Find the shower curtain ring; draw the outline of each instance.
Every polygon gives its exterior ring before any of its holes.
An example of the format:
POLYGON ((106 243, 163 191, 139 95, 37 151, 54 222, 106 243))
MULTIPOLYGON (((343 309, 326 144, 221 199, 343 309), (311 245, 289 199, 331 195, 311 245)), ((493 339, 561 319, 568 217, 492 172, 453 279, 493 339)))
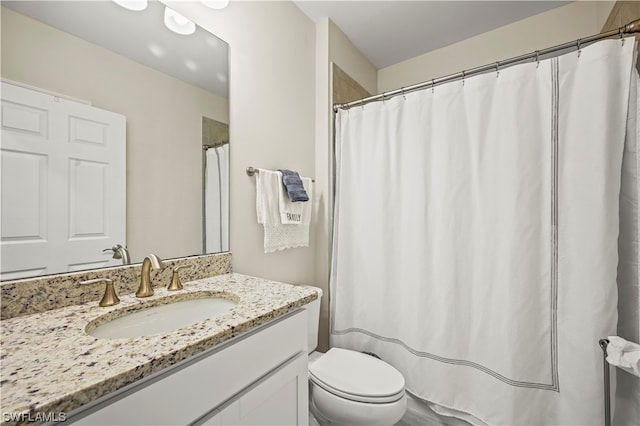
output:
POLYGON ((463 70, 462 73, 462 84, 464 87, 465 83, 465 72, 467 71, 463 70))
POLYGON ((536 68, 538 68, 540 64, 539 55, 539 51, 537 50, 535 51, 536 57, 535 56, 536 64, 537 62, 536 68))
POLYGON ((431 85, 432 91, 433 94, 435 91, 435 79, 432 79, 431 85))
POLYGON ((581 54, 581 40, 580 37, 577 41, 577 52, 579 58, 581 54))
POLYGON ((402 95, 404 100, 406 100, 406 94, 404 88, 405 87, 401 87, 401 93, 402 95))
POLYGON ((624 36, 623 27, 620 27, 619 30, 619 39, 620 37, 622 47, 624 46, 625 40, 624 36))
POLYGON ((498 62, 500 61, 496 62, 496 78, 500 77, 499 76, 500 70, 500 62, 498 62))

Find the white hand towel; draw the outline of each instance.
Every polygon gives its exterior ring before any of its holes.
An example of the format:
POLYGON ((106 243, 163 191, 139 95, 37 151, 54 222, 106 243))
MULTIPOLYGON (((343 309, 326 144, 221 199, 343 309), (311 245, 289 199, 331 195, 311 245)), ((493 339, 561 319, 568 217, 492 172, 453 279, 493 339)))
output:
MULTIPOLYGON (((287 194, 285 187, 281 184, 279 194, 279 210, 282 224, 301 224, 307 222, 307 224, 311 213, 311 200, 304 202, 292 202, 287 194)), ((311 192, 312 180, 311 178, 301 177, 302 184, 308 196, 311 192)))
POLYGON ((626 340, 617 336, 608 336, 609 342, 606 349, 607 353, 606 360, 611 364, 616 366, 631 374, 640 377, 640 345, 626 340))
MULTIPOLYGON (((268 253, 283 249, 309 246, 309 231, 311 211, 311 193, 307 190, 310 200, 299 204, 304 204, 301 214, 301 222, 297 224, 282 224, 279 206, 280 191, 283 191, 281 172, 259 169, 256 175, 256 207, 258 223, 262 224, 264 228, 264 252, 268 253)), ((307 183, 304 183, 306 191, 307 183)))
POLYGON ((279 191, 281 176, 279 172, 262 169, 258 169, 256 176, 256 210, 258 223, 263 224, 276 224, 280 223, 280 219, 278 203, 279 191))

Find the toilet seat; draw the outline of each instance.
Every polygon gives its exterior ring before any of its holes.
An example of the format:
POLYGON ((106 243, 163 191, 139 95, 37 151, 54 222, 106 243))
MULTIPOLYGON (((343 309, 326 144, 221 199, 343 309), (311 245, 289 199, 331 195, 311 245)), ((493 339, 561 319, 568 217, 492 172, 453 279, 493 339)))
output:
POLYGON ((334 395, 350 400, 359 402, 384 404, 397 401, 405 396, 405 380, 401 373, 385 362, 374 357, 354 351, 338 348, 332 348, 309 367, 310 380, 315 384, 334 395))

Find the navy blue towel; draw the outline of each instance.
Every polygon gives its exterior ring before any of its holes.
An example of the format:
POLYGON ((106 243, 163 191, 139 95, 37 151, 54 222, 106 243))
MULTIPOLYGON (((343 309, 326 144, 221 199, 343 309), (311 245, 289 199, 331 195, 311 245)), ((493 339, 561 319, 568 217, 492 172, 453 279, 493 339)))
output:
POLYGON ((282 174, 282 182, 287 192, 290 201, 295 202, 301 202, 308 201, 309 197, 304 188, 303 183, 298 173, 294 171, 286 170, 279 170, 282 174))

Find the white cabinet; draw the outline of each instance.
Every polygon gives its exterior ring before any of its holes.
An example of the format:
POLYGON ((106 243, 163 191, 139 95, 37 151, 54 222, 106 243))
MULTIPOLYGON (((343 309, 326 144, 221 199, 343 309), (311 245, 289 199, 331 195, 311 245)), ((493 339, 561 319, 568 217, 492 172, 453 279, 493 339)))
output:
POLYGON ((238 425, 285 425, 306 424, 308 420, 308 397, 307 358, 304 354, 300 354, 256 383, 224 407, 207 416, 195 424, 209 426, 238 425))
POLYGON ((307 339, 306 310, 299 310, 280 319, 275 320, 233 340, 210 349, 147 378, 141 380, 70 413, 67 421, 80 425, 104 425, 125 424, 129 425, 250 424, 306 424, 308 419, 307 352, 307 339))

